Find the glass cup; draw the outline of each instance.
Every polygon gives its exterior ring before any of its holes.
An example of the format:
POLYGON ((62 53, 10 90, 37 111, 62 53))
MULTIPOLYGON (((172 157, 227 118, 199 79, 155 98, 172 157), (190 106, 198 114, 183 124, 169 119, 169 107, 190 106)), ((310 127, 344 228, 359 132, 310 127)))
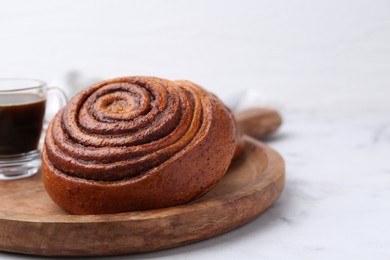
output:
POLYGON ((0 180, 13 180, 28 177, 37 173, 41 165, 40 154, 38 147, 43 127, 46 122, 45 115, 48 93, 52 93, 50 100, 55 97, 60 108, 66 104, 67 100, 66 96, 61 89, 47 86, 45 82, 33 79, 12 78, 0 79, 0 180))

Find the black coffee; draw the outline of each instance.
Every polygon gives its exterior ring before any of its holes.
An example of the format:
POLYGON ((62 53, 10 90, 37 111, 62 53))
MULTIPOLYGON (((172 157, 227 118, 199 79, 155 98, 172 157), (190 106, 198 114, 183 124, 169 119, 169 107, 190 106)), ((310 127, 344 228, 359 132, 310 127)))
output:
POLYGON ((45 109, 46 100, 39 96, 34 94, 0 94, 0 155, 9 155, 23 153, 37 149, 42 128, 45 109))

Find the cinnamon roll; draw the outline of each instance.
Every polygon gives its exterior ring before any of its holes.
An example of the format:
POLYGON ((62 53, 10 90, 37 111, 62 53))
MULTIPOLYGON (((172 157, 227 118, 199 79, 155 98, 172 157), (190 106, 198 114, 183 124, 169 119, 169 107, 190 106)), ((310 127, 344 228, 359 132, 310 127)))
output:
POLYGON ((68 212, 75 214, 100 214, 152 209, 172 206, 185 203, 204 195, 224 175, 232 159, 237 141, 237 134, 235 124, 231 114, 217 97, 189 81, 173 81, 152 77, 123 77, 101 82, 83 90, 73 97, 66 107, 59 111, 49 125, 42 154, 42 168, 45 187, 52 200, 68 212))

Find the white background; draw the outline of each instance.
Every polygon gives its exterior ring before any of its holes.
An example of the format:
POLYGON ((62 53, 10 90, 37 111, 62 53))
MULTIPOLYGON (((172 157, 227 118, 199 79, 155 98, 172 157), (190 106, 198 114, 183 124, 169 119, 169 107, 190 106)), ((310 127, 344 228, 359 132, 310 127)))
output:
POLYGON ((237 1, 222 0, 176 1, 172 0, 128 1, 109 0, 101 1, 86 0, 54 1, 0 1, 0 77, 32 77, 41 79, 68 89, 68 94, 72 95, 75 90, 87 86, 96 80, 128 75, 152 75, 172 79, 186 79, 191 80, 216 93, 226 100, 233 94, 241 96, 244 89, 253 88, 258 90, 265 101, 286 108, 299 108, 315 107, 319 109, 335 110, 335 104, 343 104, 336 109, 356 110, 364 106, 368 111, 389 110, 390 54, 390 1, 334 0, 312 1, 237 1))
MULTIPOLYGON (((257 105, 273 105, 283 113, 284 123, 280 133, 268 143, 280 152, 286 160, 287 176, 285 191, 275 207, 248 225, 213 239, 187 246, 150 254, 134 256, 130 258, 204 259, 390 259, 390 167, 388 161, 390 150, 390 0, 258 1, 238 0, 156 1, 71 0, 63 1, 0 1, 0 77, 31 77, 41 79, 64 88, 70 96, 80 89, 98 80, 127 75, 150 75, 173 79, 189 79, 216 93, 232 107, 236 109, 257 105)), ((18 255, 0 253, 0 258, 18 258, 18 255)))

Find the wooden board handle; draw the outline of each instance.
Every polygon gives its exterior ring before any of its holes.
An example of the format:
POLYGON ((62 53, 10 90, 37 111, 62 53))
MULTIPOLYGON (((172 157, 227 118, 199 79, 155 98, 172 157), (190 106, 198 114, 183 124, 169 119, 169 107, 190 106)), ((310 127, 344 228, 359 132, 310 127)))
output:
POLYGON ((254 108, 252 109, 246 110, 236 113, 235 116, 238 125, 243 134, 248 135, 257 139, 261 139, 266 137, 272 134, 279 128, 282 123, 282 119, 280 115, 276 110, 265 108, 254 108))
POLYGON ((244 150, 244 140, 243 135, 247 135, 257 139, 262 139, 272 134, 279 128, 282 123, 282 119, 280 114, 276 110, 265 108, 255 108, 246 110, 236 113, 235 116, 237 124, 240 137, 238 144, 237 144, 233 159, 234 160, 240 156, 244 150))

